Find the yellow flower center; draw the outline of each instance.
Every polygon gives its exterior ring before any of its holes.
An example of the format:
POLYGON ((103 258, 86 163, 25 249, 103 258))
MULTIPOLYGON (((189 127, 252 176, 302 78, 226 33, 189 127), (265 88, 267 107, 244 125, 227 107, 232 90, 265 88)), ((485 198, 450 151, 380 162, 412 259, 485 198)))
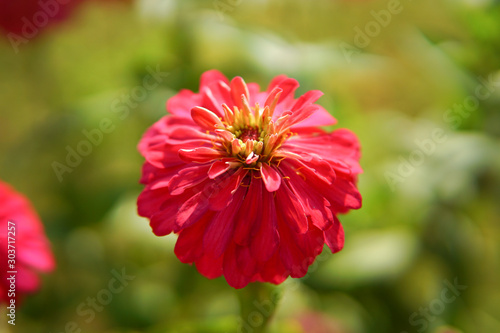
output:
POLYGON ((266 163, 270 164, 273 157, 273 152, 281 146, 288 136, 288 130, 281 132, 276 131, 274 121, 272 120, 275 104, 261 108, 257 102, 254 108, 249 107, 246 97, 242 96, 242 108, 235 107, 232 111, 225 103, 223 107, 225 114, 225 118, 223 122, 224 128, 228 133, 221 134, 222 145, 229 155, 236 158, 243 164, 250 168, 260 167, 260 163, 266 163))

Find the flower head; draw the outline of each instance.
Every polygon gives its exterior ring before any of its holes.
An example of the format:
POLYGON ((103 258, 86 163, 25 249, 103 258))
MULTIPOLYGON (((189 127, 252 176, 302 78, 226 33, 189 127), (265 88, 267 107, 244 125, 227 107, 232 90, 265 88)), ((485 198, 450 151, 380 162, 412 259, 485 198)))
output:
POLYGON ((172 114, 162 118, 147 131, 139 144, 139 149, 146 159, 141 180, 146 186, 138 200, 138 211, 141 216, 148 217, 154 233, 159 236, 175 233, 179 234, 174 251, 183 263, 194 263, 200 273, 211 279, 223 275, 232 287, 241 288, 254 281, 281 283, 289 276, 302 277, 326 243, 334 253, 342 249, 344 241, 343 229, 336 215, 361 206, 361 197, 356 187, 357 175, 362 172, 358 162, 360 156, 358 139, 349 130, 338 130, 328 133, 316 127, 333 124, 337 121, 324 109, 313 103, 323 94, 319 91, 310 91, 295 100, 294 94, 299 82, 283 75, 274 78, 266 91, 260 92, 257 83, 246 84, 240 76, 229 81, 220 72, 213 70, 202 74, 199 94, 184 89, 167 102, 167 110, 172 114))
MULTIPOLYGON (((16 1, 8 0, 0 0, 0 30, 9 40, 12 44, 16 46, 27 43, 31 39, 35 38, 49 27, 63 21, 68 19, 76 8, 85 0, 55 0, 51 1, 31 0, 20 0, 16 1)), ((109 2, 104 0, 97 0, 100 2, 109 2)), ((125 1, 130 2, 130 0, 125 1)))
POLYGON ((10 281, 6 278, 11 276, 10 271, 15 271, 15 299, 21 295, 34 292, 39 288, 40 284, 39 278, 36 272, 50 272, 55 266, 54 258, 50 249, 50 245, 44 233, 43 226, 28 200, 23 196, 15 191, 8 185, 0 181, 0 228, 2 228, 0 235, 0 276, 1 280, 0 285, 0 302, 9 302, 13 295, 9 292, 10 288, 10 281))
POLYGON ((81 0, 77 0, 61 4, 57 0, 52 3, 48 0, 44 5, 42 1, 33 0, 13 1, 5 0, 0 0, 0 28, 4 29, 5 35, 14 34, 9 37, 19 43, 25 42, 37 35, 47 27, 57 22, 65 19, 81 0))

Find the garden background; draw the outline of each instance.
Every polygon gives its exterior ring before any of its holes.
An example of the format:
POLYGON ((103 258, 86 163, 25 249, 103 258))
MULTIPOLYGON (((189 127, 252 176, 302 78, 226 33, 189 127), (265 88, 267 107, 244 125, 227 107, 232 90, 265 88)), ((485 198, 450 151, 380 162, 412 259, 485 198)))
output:
POLYGON ((300 81, 298 95, 317 88, 326 94, 318 101, 338 119, 338 126, 351 129, 361 138, 363 172, 358 181, 364 207, 340 217, 346 233, 345 249, 331 256, 327 247, 304 279, 288 281, 279 287, 282 301, 271 323, 270 332, 402 333, 425 332, 500 333, 500 0, 407 0, 371 1, 227 0, 213 1, 136 0, 132 1, 84 1, 63 20, 16 39, 4 35, 0 43, 0 177, 30 198, 42 219, 58 264, 54 272, 44 275, 41 292, 26 298, 16 317, 15 332, 179 332, 252 332, 246 324, 238 320, 238 302, 234 290, 221 278, 211 281, 198 274, 194 267, 180 263, 173 254, 175 236, 155 237, 146 220, 137 216, 135 200, 143 187, 138 183, 143 161, 135 146, 146 129, 165 114, 165 101, 183 88, 197 91, 201 72, 216 68, 231 78, 238 75, 265 88, 274 75, 285 74, 300 81), (108 294, 110 280, 126 272, 121 290, 108 294), (104 293, 113 297, 91 307, 88 298, 104 299, 104 293))

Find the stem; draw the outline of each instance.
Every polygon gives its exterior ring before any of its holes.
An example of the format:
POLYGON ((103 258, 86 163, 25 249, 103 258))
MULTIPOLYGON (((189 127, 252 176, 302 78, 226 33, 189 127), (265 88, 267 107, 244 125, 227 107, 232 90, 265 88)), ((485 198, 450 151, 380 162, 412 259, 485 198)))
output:
POLYGON ((239 325, 242 331, 256 333, 263 333, 267 331, 266 328, 277 307, 280 297, 278 288, 273 285, 255 282, 250 284, 246 287, 237 291, 240 307, 241 319, 240 317, 239 325))

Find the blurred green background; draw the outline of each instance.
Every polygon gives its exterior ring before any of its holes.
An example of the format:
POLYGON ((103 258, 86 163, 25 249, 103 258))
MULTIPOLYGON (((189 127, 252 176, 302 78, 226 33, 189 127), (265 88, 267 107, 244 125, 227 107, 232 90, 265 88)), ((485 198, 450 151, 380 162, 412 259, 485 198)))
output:
POLYGON ((159 238, 151 233, 147 220, 137 217, 135 201, 143 186, 138 184, 143 160, 135 148, 143 132, 165 113, 165 101, 183 87, 197 91, 200 73, 215 68, 230 77, 238 75, 265 88, 272 77, 283 73, 300 81, 299 93, 318 88, 326 94, 319 101, 339 120, 338 127, 350 128, 361 138, 364 174, 358 179, 364 207, 341 217, 346 233, 346 248, 334 256, 326 249, 303 280, 289 280, 278 288, 283 301, 271 323, 270 332, 406 333, 421 332, 500 332, 500 2, 483 0, 364 1, 230 0, 212 1, 136 0, 129 3, 83 2, 69 19, 51 27, 15 51, 7 39, 0 40, 0 177, 28 196, 41 215, 58 264, 56 271, 43 277, 43 289, 26 299, 16 321, 15 332, 224 332, 252 332, 238 321, 238 301, 235 293, 223 279, 207 280, 192 267, 180 263, 173 254, 175 235, 159 238), (54 161, 66 165, 67 149, 77 149, 87 132, 99 128, 103 119, 111 124, 89 154, 57 178, 54 161), (131 280, 104 305, 93 308, 85 302, 105 294, 114 273, 124 270, 131 280), (152 69, 162 71, 155 89, 139 89, 152 69))

